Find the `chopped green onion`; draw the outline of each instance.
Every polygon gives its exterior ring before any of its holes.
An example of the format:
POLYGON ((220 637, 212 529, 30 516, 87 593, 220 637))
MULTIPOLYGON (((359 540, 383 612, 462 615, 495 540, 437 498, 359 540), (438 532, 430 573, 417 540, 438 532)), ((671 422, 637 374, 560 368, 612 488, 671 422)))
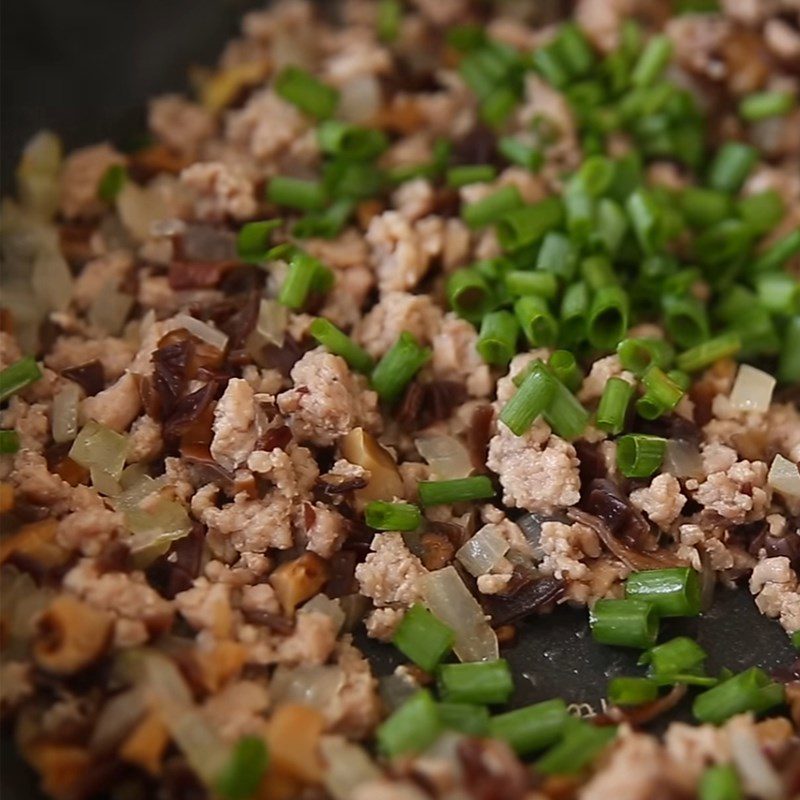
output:
POLYGON ((427 507, 437 505, 442 505, 474 500, 491 499, 496 495, 490 479, 486 476, 474 476, 464 478, 436 481, 423 481, 418 483, 418 488, 420 500, 423 506, 427 507))
POLYGON ((569 440, 575 439, 583 433, 588 422, 590 415, 573 394, 564 384, 556 379, 555 384, 555 394, 543 413, 545 420, 557 435, 564 439, 569 440))
POLYGON ((748 224, 739 219, 727 219, 717 224, 700 233, 694 240, 694 254, 712 278, 721 274, 727 274, 725 267, 737 268, 742 259, 749 251, 753 242, 754 234, 748 224))
POLYGON ((527 295, 519 298, 514 305, 514 312, 525 336, 530 344, 535 347, 551 346, 555 342, 558 335, 558 321, 548 307, 546 300, 536 295, 527 295))
POLYGON ((596 226, 589 241, 596 241, 609 255, 614 255, 618 252, 628 228, 628 220, 622 208, 614 201, 608 198, 601 198, 597 206, 596 215, 596 226))
POLYGON ((320 81, 307 71, 295 66, 287 66, 278 75, 275 80, 275 90, 281 97, 294 105, 304 112, 319 119, 324 119, 333 115, 339 100, 339 92, 335 89, 320 81))
POLYGON ((577 269, 577 254, 572 243, 562 232, 550 232, 544 238, 537 257, 536 270, 552 274, 566 281, 571 281, 575 276, 577 269))
POLYGON ((579 181, 587 193, 593 197, 600 197, 608 190, 613 181, 616 168, 615 162, 606 156, 596 155, 585 159, 577 173, 579 181))
POLYGON ((552 699, 533 705, 511 711, 492 717, 489 724, 489 734, 493 738, 505 741, 521 756, 525 756, 549 746, 560 738, 570 717, 565 702, 560 699, 552 699))
POLYGON ((238 257, 243 261, 249 263, 260 263, 264 262, 271 246, 270 244, 271 234, 282 224, 282 220, 275 219, 247 223, 238 231, 236 244, 238 257))
POLYGON ((650 602, 662 617, 675 617, 696 616, 701 611, 701 595, 700 584, 697 573, 688 566, 635 572, 630 575, 626 583, 626 597, 650 602))
POLYGON ((269 757, 265 742, 260 736, 250 735, 241 738, 234 746, 229 759, 216 779, 215 786, 216 793, 226 800, 247 800, 255 795, 269 764, 269 757))
POLYGON ((671 380, 685 392, 687 392, 691 386, 691 377, 685 372, 678 370, 671 370, 666 374, 671 380))
POLYGON ((478 228, 495 223, 513 210, 523 205, 523 200, 516 186, 510 185, 501 188, 482 199, 462 207, 461 216, 465 223, 471 228, 478 228))
POLYGON ((24 357, 11 364, 0 372, 0 402, 4 401, 14 394, 41 378, 42 373, 34 357, 24 357))
POLYGON ((566 227, 571 239, 581 247, 588 241, 592 232, 596 228, 595 217, 595 200, 586 189, 580 179, 574 178, 568 182, 563 195, 563 201, 566 219, 566 227))
POLYGON ((780 222, 785 210, 782 198, 773 188, 745 197, 738 201, 736 205, 738 214, 754 233, 761 235, 768 233, 780 222))
POLYGON ((674 350, 665 340, 654 338, 631 338, 621 341, 617 347, 617 351, 622 367, 640 377, 652 365, 665 369, 671 364, 674 358, 674 350))
POLYGON ((395 632, 392 640, 394 645, 406 656, 425 671, 432 673, 444 658, 452 649, 455 639, 455 635, 451 628, 444 624, 421 604, 416 603, 407 611, 395 632))
POLYGON ((648 673, 651 677, 672 676, 683 674, 701 674, 703 670, 703 664, 708 654, 691 638, 680 636, 652 648, 640 657, 639 664, 650 664, 648 673))
POLYGON ((738 142, 728 142, 719 149, 710 166, 708 181, 710 187, 719 191, 733 193, 738 192, 758 158, 758 151, 752 146, 738 142))
POLYGON ((739 334, 730 332, 708 340, 684 352, 677 357, 677 365, 679 369, 689 373, 699 371, 721 359, 735 355, 741 348, 742 344, 739 334))
POLYGON ((343 198, 333 202, 328 208, 320 212, 311 212, 296 222, 292 229, 292 235, 297 238, 302 239, 317 237, 329 239, 336 238, 347 223, 356 207, 355 201, 349 198, 343 198))
POLYGON ((626 203, 626 210, 632 226, 640 245, 646 254, 652 254, 662 245, 663 231, 662 220, 663 212, 656 204, 652 196, 648 193, 641 189, 637 189, 629 197, 626 203))
POLYGON ((555 43, 552 42, 535 50, 532 56, 532 62, 535 68, 549 84, 557 88, 564 88, 570 79, 568 67, 564 64, 560 55, 556 50, 555 43))
POLYGON ((506 703, 515 689, 509 664, 504 658, 493 661, 459 663, 441 665, 438 671, 437 683, 440 695, 444 701, 469 703, 485 705, 506 703))
POLYGON ((587 765, 615 738, 617 731, 613 726, 599 727, 578 719, 570 719, 564 729, 563 738, 535 763, 536 772, 547 774, 577 774, 587 765))
POLYGON ((784 702, 784 690, 781 684, 773 681, 763 670, 753 667, 726 680, 696 697, 692 707, 693 714, 698 721, 707 723, 720 724, 736 714, 751 712, 757 715, 784 702))
POLYGON ((800 651, 800 628, 798 630, 792 633, 791 638, 792 645, 795 649, 800 651))
POLYGON ((672 53, 672 43, 667 35, 659 35, 650 39, 635 65, 631 78, 633 85, 639 87, 650 86, 660 75, 667 65, 672 53))
POLYGON ((553 273, 536 270, 511 270, 504 275, 507 290, 514 296, 535 295, 551 300, 555 299, 558 292, 558 282, 556 277, 553 273))
POLYGON ((775 242, 764 252, 759 256, 753 265, 753 272, 764 272, 780 269, 792 257, 800 252, 800 230, 795 230, 775 242))
POLYGON ((518 95, 516 91, 509 86, 500 86, 481 102, 480 113, 481 119, 489 125, 496 128, 504 124, 518 102, 518 95))
POLYGON ((656 699, 658 695, 658 684, 648 678, 638 677, 614 677, 609 682, 607 692, 608 699, 611 704, 617 706, 635 706, 650 702, 656 699))
POLYGON ((383 152, 388 145, 388 140, 382 131, 372 128, 365 128, 337 120, 328 119, 322 122, 317 129, 317 136, 320 148, 323 152, 334 156, 351 160, 370 160, 375 158, 383 152))
POLYGON ((621 433, 624 428, 628 407, 634 390, 632 385, 620 377, 612 377, 607 382, 604 388, 596 414, 596 424, 598 428, 614 435, 621 433))
POLYGON ((476 348, 484 361, 489 364, 500 366, 507 366, 517 351, 516 345, 519 334, 519 325, 516 318, 508 311, 501 310, 486 314, 482 320, 480 333, 476 344, 476 348))
POLYGON ((484 183, 493 180, 496 176, 496 169, 492 165, 487 164, 483 165, 467 165, 451 167, 446 174, 446 184, 452 188, 460 188, 464 186, 476 183, 484 183))
POLYGON ((593 291, 597 291, 605 287, 610 286, 618 285, 619 281, 615 273, 610 259, 604 255, 596 255, 585 258, 581 261, 580 266, 581 276, 586 283, 593 291))
POLYGON ((372 501, 365 508, 365 521, 368 526, 374 529, 384 531, 412 531, 417 529, 422 521, 421 514, 417 506, 409 503, 398 502, 372 501))
POLYGON ((581 29, 574 23, 570 22, 562 25, 553 43, 554 50, 558 55, 560 61, 573 77, 579 77, 586 74, 595 63, 596 58, 592 48, 581 29))
POLYGON ((372 374, 372 387, 384 401, 392 403, 398 399, 408 384, 422 367, 430 360, 432 354, 430 349, 422 346, 411 333, 403 331, 392 347, 381 359, 376 366, 372 374))
POLYGON ((384 186, 385 181, 383 172, 371 161, 350 161, 342 159, 327 161, 323 168, 323 184, 328 195, 333 198, 340 199, 360 200, 371 198, 378 194, 384 186))
POLYGON ((489 286, 481 274, 474 269, 461 269, 454 272, 449 276, 446 288, 449 304, 459 316, 472 321, 480 320, 492 306, 494 301, 489 286))
POLYGON ((561 340, 567 345, 574 345, 580 342, 586 337, 587 331, 589 303, 589 290, 585 282, 577 282, 566 288, 562 301, 560 312, 560 332, 561 340))
POLYGON ((744 795, 738 774, 732 764, 718 764, 707 768, 700 778, 698 789, 698 800, 744 800, 744 795))
POLYGON ((341 357, 354 369, 365 374, 369 374, 373 368, 373 359, 365 350, 358 345, 346 334, 328 320, 323 318, 316 318, 309 327, 309 334, 330 352, 341 357))
POLYGON ((548 365, 551 371, 559 381, 563 384, 572 392, 576 391, 580 386, 583 380, 583 374, 574 356, 570 351, 564 350, 555 350, 550 356, 548 360, 548 365))
POLYGON ((326 200, 326 194, 324 186, 320 182, 285 176, 275 176, 270 181, 267 188, 267 199, 275 204, 305 211, 319 211, 324 207, 326 200))
POLYGON ((681 210, 685 219, 692 227, 701 228, 706 228, 717 223, 730 216, 733 208, 730 196, 724 192, 706 188, 692 186, 683 190, 679 197, 681 210))
POLYGON ((483 27, 476 24, 464 24, 451 27, 446 30, 446 40, 448 44, 458 51, 464 53, 472 51, 485 44, 487 40, 486 33, 483 27))
POLYGON ((20 444, 19 437, 16 431, 12 430, 0 430, 0 454, 14 454, 19 450, 20 444))
POLYGON ((667 294, 662 299, 665 326, 671 338, 681 347, 690 348, 699 345, 709 338, 709 324, 705 305, 698 299, 690 295, 680 296, 667 294))
POLYGON ((98 187, 98 197, 103 201, 107 203, 113 203, 119 193, 127 181, 129 176, 126 168, 123 164, 113 164, 106 169, 100 180, 98 187))
POLYGON ((796 315, 789 320, 785 328, 783 342, 781 348, 777 373, 776 377, 781 383, 788 384, 800 383, 800 315, 796 315))
POLYGON ((511 163, 524 167, 533 172, 538 171, 543 161, 543 156, 541 151, 513 137, 501 137, 498 141, 497 147, 499 152, 511 163))
POLYGON ((309 293, 313 291, 326 292, 331 288, 334 279, 331 271, 316 259, 300 250, 293 255, 284 281, 279 292, 278 301, 283 305, 294 310, 299 310, 304 306, 308 298, 309 293))
POLYGON ((655 645, 659 628, 659 617, 656 608, 650 603, 636 599, 608 599, 597 601, 590 611, 590 625, 594 639, 602 644, 646 649, 655 645))
POLYGON ((742 118, 750 122, 754 122, 771 117, 782 116, 788 113, 793 109, 795 102, 794 97, 790 92, 772 91, 764 91, 749 94, 739 102, 739 113, 742 118))
POLYGON ((409 699, 376 729, 376 738, 379 751, 385 756, 392 757, 411 752, 418 752, 425 749, 437 739, 441 731, 442 725, 437 706, 430 693, 425 690, 420 690, 409 699))
POLYGON ((602 349, 608 349, 615 348, 624 337, 628 329, 629 313, 629 300, 626 292, 620 286, 606 286, 597 291, 592 301, 588 321, 588 339, 593 346, 602 349))
POLYGON ((643 434, 629 434, 618 438, 617 443, 617 465, 624 476, 634 478, 644 478, 650 476, 659 469, 662 463, 666 448, 666 439, 655 436, 643 434))
POLYGON ((379 0, 377 12, 377 31, 378 37, 382 42, 391 43, 397 38, 402 20, 402 5, 400 0, 379 0))
POLYGON ((795 313, 800 313, 800 280, 785 272, 760 274, 754 279, 758 297, 761 303, 770 313, 788 315, 795 313))
POLYGON ((497 221, 497 234, 501 245, 507 250, 513 250, 537 243, 549 232, 560 225, 564 216, 564 208, 562 203, 557 197, 549 197, 535 204, 514 208, 503 215, 497 221))
POLYGON ((662 414, 673 410, 684 396, 684 391, 676 384, 657 366, 653 364, 646 371, 642 377, 642 382, 646 389, 645 397, 662 410, 662 414))
POLYGON ((519 388, 502 409, 499 418, 514 433, 519 436, 523 435, 530 427, 535 419, 548 408, 556 394, 557 382, 541 363, 532 364, 532 369, 521 384, 519 388))
POLYGON ((488 709, 484 706, 461 703, 447 703, 439 703, 439 714, 444 727, 472 737, 482 737, 487 735, 490 722, 490 715, 488 709))

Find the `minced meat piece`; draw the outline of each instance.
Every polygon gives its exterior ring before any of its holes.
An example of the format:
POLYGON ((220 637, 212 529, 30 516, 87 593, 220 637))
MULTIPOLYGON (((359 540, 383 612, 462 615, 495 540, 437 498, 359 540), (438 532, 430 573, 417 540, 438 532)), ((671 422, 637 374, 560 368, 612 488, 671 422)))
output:
POLYGON ((256 681, 246 680, 239 680, 224 687, 215 695, 210 696, 202 706, 201 714, 213 727, 224 741, 233 745, 243 736, 260 735, 263 731, 265 720, 263 715, 269 705, 269 695, 266 687, 256 681))
POLYGON ((590 527, 577 523, 569 525, 555 521, 542 522, 539 546, 545 555, 541 565, 543 571, 561 579, 584 579, 588 576, 590 567, 584 563, 586 558, 594 559, 601 555, 602 549, 596 533, 590 527))
POLYGON ((474 327, 468 322, 449 313, 445 315, 438 331, 432 338, 432 354, 431 367, 436 379, 455 381, 464 384, 471 397, 487 397, 493 389, 493 381, 490 368, 482 359, 476 350, 477 334, 474 327))
POLYGON ((337 662, 344 672, 344 681, 331 702, 323 712, 332 730, 352 738, 362 739, 373 729, 380 719, 382 706, 377 690, 378 686, 377 681, 372 674, 370 664, 351 643, 349 637, 344 637, 337 645, 337 662))
POLYGON ((374 431, 380 427, 380 416, 377 410, 377 394, 367 388, 363 378, 352 373, 343 359, 320 348, 307 353, 294 366, 290 372, 295 387, 280 394, 277 399, 280 411, 288 417, 290 426, 297 439, 324 446, 333 444, 336 440, 356 427, 363 427, 374 431))
POLYGON ((295 445, 290 445, 288 451, 276 448, 268 452, 255 450, 248 459, 247 465, 252 471, 263 475, 274 483, 280 493, 291 499, 304 497, 308 495, 319 473, 318 465, 309 449, 295 445))
POLYGON ((14 336, 8 332, 0 330, 0 370, 5 369, 6 367, 22 358, 22 352, 14 336))
POLYGON ((10 401, 8 408, 0 412, 0 423, 4 429, 14 429, 18 435, 21 449, 32 452, 42 452, 50 440, 50 429, 49 406, 39 403, 29 404, 19 397, 14 395, 10 401))
POLYGON ((779 618, 782 625, 790 634, 800 629, 800 588, 798 588, 798 577, 791 568, 791 563, 787 557, 764 558, 756 565, 750 578, 749 586, 751 593, 756 596, 756 605, 763 614, 769 617, 779 618))
POLYGON ((135 354, 135 349, 128 340, 111 337, 85 340, 78 336, 61 336, 56 341, 52 349, 45 357, 45 364, 53 370, 58 371, 72 367, 76 367, 91 361, 100 360, 106 381, 114 381, 121 377, 131 362, 135 354))
POLYGON ((701 483, 694 479, 689 479, 686 483, 686 487, 695 501, 724 518, 738 524, 742 523, 749 519, 762 517, 770 501, 771 491, 766 481, 768 469, 765 463, 758 461, 752 462, 743 460, 737 462, 726 471, 712 473, 701 483))
POLYGON ((666 531, 679 516, 686 502, 686 498, 681 492, 680 482, 674 476, 667 474, 660 474, 653 479, 650 486, 631 492, 630 499, 632 504, 647 514, 648 518, 662 529, 666 531))
POLYGON ((623 369, 618 355, 614 354, 594 361, 589 373, 585 378, 577 395, 581 402, 586 403, 600 398, 609 379, 613 377, 618 377, 633 385, 635 381, 633 374, 623 369))
POLYGON ((211 583, 206 577, 198 577, 192 587, 176 595, 174 601, 177 610, 191 626, 197 630, 208 630, 220 639, 230 636, 233 622, 231 603, 231 586, 220 582, 211 583))
POLYGON ((142 404, 138 383, 134 375, 127 372, 108 388, 93 396, 85 398, 81 404, 81 411, 82 415, 118 432, 126 431, 140 413, 142 404))
POLYGON ((317 503, 313 505, 307 504, 302 511, 305 524, 305 532, 307 540, 306 548, 324 558, 328 558, 340 548, 346 537, 349 529, 346 519, 337 511, 321 503, 317 503))
POLYGON ((362 594, 373 599, 377 607, 396 604, 408 607, 420 597, 417 581, 426 571, 419 558, 409 551, 400 533, 392 532, 376 533, 371 544, 371 553, 367 555, 365 561, 357 566, 355 572, 362 594))
POLYGON ((169 94, 156 98, 149 104, 148 115, 148 125, 153 134, 171 150, 188 157, 194 157, 203 143, 213 135, 215 128, 215 123, 211 114, 201 106, 175 94, 169 94))
POLYGON ((334 649, 337 636, 331 616, 313 611, 297 614, 295 631, 277 644, 275 659, 277 663, 290 666, 303 664, 308 665, 320 665, 326 662, 334 649))
POLYGON ((355 338, 373 357, 380 357, 390 349, 404 331, 412 334, 423 344, 429 344, 439 330, 443 315, 442 311, 428 295, 413 295, 402 292, 388 292, 383 295, 380 300, 364 317, 355 332, 355 338))
POLYGON ((130 253, 123 251, 115 251, 88 262, 74 281, 72 299, 78 307, 84 310, 88 309, 106 287, 110 284, 116 288, 133 265, 133 259, 130 253))
POLYGON ((92 217, 101 214, 105 206, 98 196, 99 183, 108 169, 115 165, 124 165, 126 159, 108 144, 104 143, 76 150, 66 158, 60 177, 60 211, 69 219, 81 217, 92 217))
POLYGON ((134 421, 130 430, 127 449, 127 459, 128 463, 150 462, 160 455, 164 447, 162 425, 146 413, 134 421))
POLYGON ((223 221, 228 217, 238 220, 244 220, 255 215, 257 208, 253 187, 249 179, 238 170, 220 162, 200 162, 187 167, 181 174, 181 182, 193 196, 195 214, 198 219, 211 222, 223 221))
POLYGON ((397 628, 405 615, 405 609, 386 607, 373 609, 365 619, 365 625, 367 633, 370 637, 385 642, 391 642, 397 628))
POLYGON ((257 440, 255 395, 252 387, 245 379, 232 378, 215 408, 213 427, 214 436, 210 446, 211 456, 225 469, 232 471, 241 464, 245 462, 254 449, 257 440))
POLYGON ((98 556, 109 542, 122 536, 126 533, 125 519, 122 513, 108 510, 101 503, 99 506, 77 510, 67 515, 59 522, 56 534, 56 540, 63 547, 69 550, 79 551, 86 556, 98 556))

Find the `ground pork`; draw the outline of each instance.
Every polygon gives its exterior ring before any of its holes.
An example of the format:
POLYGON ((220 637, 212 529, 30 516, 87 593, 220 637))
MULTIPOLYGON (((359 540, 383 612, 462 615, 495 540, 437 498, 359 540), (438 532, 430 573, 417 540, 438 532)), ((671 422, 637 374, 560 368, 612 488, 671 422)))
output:
POLYGON ((50 473, 45 457, 39 453, 28 449, 22 449, 14 456, 13 469, 9 478, 11 484, 19 494, 33 504, 48 507, 56 516, 68 508, 69 499, 73 490, 71 486, 57 475, 50 473))
POLYGON ((13 335, 5 331, 0 331, 0 370, 5 368, 11 364, 22 358, 22 352, 16 340, 13 335))
POLYGON ((252 184, 238 169, 219 162, 198 162, 183 170, 180 177, 181 183, 193 195, 195 216, 200 220, 211 222, 220 222, 230 217, 236 220, 243 220, 255 215, 257 207, 252 184))
POLYGON ((21 449, 36 452, 42 452, 50 440, 50 426, 49 407, 41 403, 30 404, 17 396, 12 396, 8 408, 0 412, 0 424, 7 429, 13 429, 17 432, 21 449))
POLYGON ((99 609, 111 612, 115 618, 115 644, 119 647, 130 647, 143 644, 153 635, 167 631, 171 625, 173 613, 172 603, 163 598, 149 586, 143 573, 138 570, 130 573, 114 572, 101 573, 96 563, 90 559, 83 559, 64 576, 63 586, 78 595, 87 602, 99 609))
POLYGON ((33 665, 27 662, 6 660, 0 667, 0 710, 4 715, 15 709, 35 693, 35 687, 33 681, 33 665))
POLYGON ((424 178, 416 178, 400 185, 392 194, 392 204, 400 215, 411 223, 431 213, 434 207, 436 196, 432 183, 424 178))
POLYGON ((731 25, 730 21, 719 15, 691 14, 677 16, 670 19, 665 26, 665 32, 673 44, 675 61, 689 71, 713 80, 722 80, 727 73, 726 65, 720 51, 725 39, 729 36, 731 25))
POLYGON ((66 368, 78 366, 98 359, 102 365, 106 381, 116 381, 124 372, 134 357, 135 349, 128 340, 111 337, 86 340, 78 336, 59 336, 49 353, 45 357, 45 364, 57 372, 66 368))
POLYGON ((622 24, 625 19, 632 11, 635 4, 633 0, 579 0, 575 9, 575 20, 594 45, 603 52, 607 53, 615 49, 619 43, 619 35, 622 24))
POLYGON ((681 492, 681 485, 674 476, 667 474, 660 474, 653 479, 650 486, 631 492, 630 497, 631 503, 636 507, 645 512, 649 519, 665 531, 679 516, 686 502, 686 498, 681 492))
POLYGON ((313 506, 309 504, 304 507, 303 518, 306 523, 305 532, 307 540, 306 547, 324 558, 329 558, 340 548, 346 537, 349 529, 348 524, 344 517, 338 512, 321 503, 315 503, 313 506))
POLYGON ((618 355, 614 354, 595 361, 592 365, 589 373, 585 378, 578 393, 578 397, 581 402, 586 403, 600 398, 609 379, 613 377, 620 377, 632 385, 636 382, 632 373, 623 369, 618 355))
POLYGON ((262 583, 253 585, 242 585, 241 592, 240 606, 243 611, 258 612, 264 612, 279 615, 281 612, 280 605, 274 588, 268 583, 262 583))
POLYGON ((443 316, 441 309, 435 304, 429 295, 413 295, 402 292, 388 292, 382 296, 380 300, 364 317, 355 330, 355 338, 373 357, 380 357, 392 347, 402 332, 406 331, 413 335, 423 344, 429 344, 439 330, 443 316))
POLYGON ((98 556, 109 542, 126 534, 125 518, 122 513, 108 510, 101 503, 99 506, 77 510, 69 514, 59 521, 56 536, 57 543, 70 551, 79 551, 87 556, 98 556))
POLYGON ((115 431, 122 432, 126 430, 140 413, 142 402, 138 383, 134 375, 127 372, 108 388, 93 396, 85 398, 81 404, 81 416, 85 419, 91 419, 115 431))
POLYGON ((432 352, 431 368, 436 379, 455 381, 464 384, 471 397, 486 397, 492 392, 493 382, 490 368, 482 359, 476 349, 477 334, 474 327, 468 322, 459 318, 451 313, 444 315, 439 331, 432 338, 432 352))
POLYGON ((761 560, 755 567, 749 581, 750 592, 756 597, 755 603, 763 615, 774 618, 779 618, 783 627, 790 633, 800 629, 800 593, 797 576, 791 568, 791 563, 787 557, 773 557, 761 560))
POLYGON ((245 379, 231 378, 214 411, 213 431, 214 435, 210 447, 211 454, 215 461, 227 470, 232 471, 241 464, 245 462, 254 449, 258 436, 256 425, 257 410, 253 388, 245 379))
POLYGON ((416 582, 426 571, 420 560, 408 550, 401 534, 394 532, 376 533, 371 544, 371 551, 363 562, 356 567, 355 575, 359 583, 361 593, 372 599, 378 607, 399 604, 407 607, 420 597, 416 582))
POLYGON ((123 251, 114 251, 105 255, 87 262, 74 281, 72 298, 77 307, 83 310, 87 309, 103 290, 110 284, 117 288, 122 279, 133 265, 133 259, 130 253, 123 251))
POLYGON ((560 579, 578 580, 586 578, 590 568, 584 562, 586 558, 596 558, 601 555, 602 549, 596 533, 590 527, 577 523, 570 525, 555 521, 542 522, 539 546, 544 555, 541 565, 543 571, 560 579))
POLYGON ((163 449, 163 431, 160 423, 145 413, 133 422, 128 439, 127 452, 127 459, 128 463, 150 462, 160 455, 163 449))
POLYGON ((374 273, 367 266, 353 266, 335 271, 335 282, 331 291, 326 295, 325 302, 320 313, 341 328, 349 329, 358 323, 361 318, 361 311, 375 283, 374 273))
POLYGON ((269 704, 269 695, 265 686, 255 681, 247 680, 240 680, 223 687, 218 693, 210 696, 203 704, 200 713, 226 743, 233 744, 243 736, 262 734, 265 722, 263 715, 269 704))
POLYGON ((282 640, 277 644, 275 652, 275 662, 289 666, 304 665, 318 665, 323 664, 327 661, 334 649, 336 643, 337 633, 335 626, 330 616, 319 612, 311 611, 297 615, 295 629, 292 634, 282 640))
POLYGON ((738 525, 750 519, 757 519, 763 517, 771 499, 771 491, 766 482, 768 467, 764 462, 743 460, 737 462, 726 471, 712 473, 702 482, 692 479, 687 480, 686 487, 692 497, 705 508, 715 512, 719 516, 738 525))
POLYGON ((293 366, 291 374, 295 387, 280 394, 277 399, 280 411, 287 416, 294 435, 299 440, 325 446, 333 444, 339 437, 360 426, 372 431, 379 429, 380 419, 377 409, 377 395, 367 388, 363 378, 352 373, 343 359, 320 348, 306 354, 293 366))
POLYGON ((98 197, 99 183, 110 166, 125 164, 125 158, 108 144, 104 143, 73 151, 65 160, 60 179, 60 209, 64 216, 70 219, 95 216, 103 212, 104 204, 98 197))
POLYGON ((372 730, 379 721, 382 711, 382 705, 377 691, 378 683, 372 674, 370 664, 350 642, 350 637, 346 636, 337 645, 337 663, 344 673, 344 681, 329 705, 325 707, 324 713, 331 730, 355 739, 362 739, 372 730))
POLYGON ((211 114, 202 106, 192 102, 177 94, 170 94, 155 98, 148 106, 148 125, 153 134, 171 150, 188 158, 194 157, 198 152, 202 144, 214 134, 215 123, 211 114))
POLYGON ((295 445, 290 445, 288 451, 276 448, 269 452, 257 451, 252 453, 247 462, 248 468, 255 472, 263 475, 274 483, 280 493, 290 499, 307 496, 310 492, 319 473, 317 462, 309 449, 295 445))
POLYGON ((549 513, 555 508, 575 505, 580 498, 579 462, 574 446, 559 437, 550 434, 549 429, 543 422, 539 422, 522 436, 517 436, 500 422, 498 432, 490 441, 487 462, 487 466, 497 474, 504 491, 503 502, 508 505, 525 509, 529 511, 549 513))
POLYGON ((262 499, 253 499, 243 492, 236 495, 233 502, 220 508, 210 507, 201 513, 201 520, 212 531, 227 539, 237 552, 242 553, 248 552, 263 553, 269 548, 287 549, 293 545, 290 501, 278 491, 273 490, 262 499))
POLYGON ((405 609, 401 609, 388 607, 376 608, 369 613, 365 619, 365 625, 368 636, 375 639, 385 642, 391 642, 397 628, 405 615, 405 609))
POLYGON ((231 586, 225 583, 212 583, 206 577, 200 576, 194 580, 192 587, 176 595, 174 601, 176 609, 181 615, 194 629, 210 631, 216 638, 224 638, 230 636, 232 631, 233 617, 231 602, 232 591, 231 586))

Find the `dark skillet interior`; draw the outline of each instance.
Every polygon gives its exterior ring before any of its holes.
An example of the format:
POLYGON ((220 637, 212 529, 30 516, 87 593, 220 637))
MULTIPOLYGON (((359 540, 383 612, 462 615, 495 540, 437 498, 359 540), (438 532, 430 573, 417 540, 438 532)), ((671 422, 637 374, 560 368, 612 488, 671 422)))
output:
MULTIPOLYGON (((209 63, 234 31, 240 13, 256 4, 249 0, 82 0, 74 4, 57 0, 10 0, 2 5, 2 193, 12 191, 13 168, 24 140, 44 126, 61 134, 67 148, 110 138, 123 145, 143 133, 143 103, 153 94, 185 88, 186 68, 193 63, 209 63)), ((635 653, 593 644, 584 613, 562 608, 557 613, 522 624, 517 644, 504 652, 514 668, 517 686, 514 702, 521 705, 556 696, 597 706, 610 676, 637 673, 635 653)), ((712 672, 724 666, 738 670, 755 664, 770 669, 791 663, 794 651, 778 625, 759 616, 746 589, 729 591, 719 588, 713 610, 698 619, 663 624, 662 639, 679 634, 694 636, 709 653, 712 672)), ((37 796, 30 771, 14 757, 7 729, 3 733, 0 793, 8 800, 32 800, 37 796)), ((360 642, 380 675, 390 672, 399 661, 393 648, 364 640, 360 642)), ((689 720, 687 700, 671 717, 689 720)))

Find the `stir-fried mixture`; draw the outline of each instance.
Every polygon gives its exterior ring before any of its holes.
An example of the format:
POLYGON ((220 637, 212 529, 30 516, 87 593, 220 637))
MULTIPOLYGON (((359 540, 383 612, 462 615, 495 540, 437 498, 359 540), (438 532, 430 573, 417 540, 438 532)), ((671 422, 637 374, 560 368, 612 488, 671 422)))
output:
POLYGON ((229 800, 544 800, 789 798, 800 792, 800 665, 770 675, 755 652, 746 672, 711 671, 696 640, 660 634, 660 620, 707 612, 717 583, 739 587, 800 646, 800 11, 795 0, 690 1, 580 0, 565 18, 554 3, 447 0, 347 0, 333 9, 292 1, 250 14, 214 69, 193 72, 194 99, 169 94, 149 106, 149 136, 129 150, 104 142, 65 155, 52 132, 33 137, 18 166, 18 195, 2 205, 1 426, 2 714, 21 756, 37 771, 44 793, 58 800, 217 797, 229 800), (639 649, 639 671, 611 678, 601 709, 554 696, 522 709, 509 704, 516 680, 504 656, 522 622, 564 604, 584 609, 596 647, 639 649), (403 662, 380 680, 356 644, 370 636, 403 662), (698 724, 672 723, 661 737, 642 727, 683 700, 698 724))

